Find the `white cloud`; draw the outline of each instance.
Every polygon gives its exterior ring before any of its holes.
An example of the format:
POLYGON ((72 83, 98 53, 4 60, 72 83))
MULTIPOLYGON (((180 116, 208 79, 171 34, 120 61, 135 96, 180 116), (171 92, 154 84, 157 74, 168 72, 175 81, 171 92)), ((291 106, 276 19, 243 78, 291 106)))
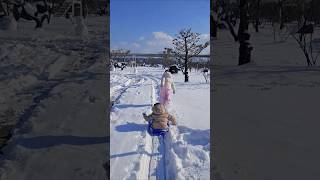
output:
MULTIPOLYGON (((158 31, 157 32, 153 32, 148 36, 142 36, 137 39, 137 40, 131 43, 124 42, 120 42, 116 44, 112 45, 112 47, 118 47, 124 49, 128 49, 132 51, 130 52, 141 53, 158 53, 163 52, 166 47, 172 48, 172 41, 174 37, 164 32, 158 31)), ((208 34, 201 34, 200 37, 200 42, 203 43, 210 40, 210 35, 208 34)), ((209 54, 209 52, 210 48, 208 47, 200 54, 209 54)))
POLYGON ((132 46, 136 48, 139 48, 140 46, 140 44, 138 43, 132 43, 132 46))
POLYGON ((198 37, 200 37, 200 40, 205 42, 210 40, 210 34, 202 34, 198 37))
POLYGON ((172 37, 169 35, 163 32, 153 32, 154 39, 160 41, 160 42, 165 44, 172 43, 173 37, 172 37))
POLYGON ((149 40, 147 42, 146 40, 146 45, 151 46, 156 46, 157 45, 155 41, 149 40))
MULTIPOLYGON (((204 43, 208 41, 210 41, 210 34, 202 34, 198 37, 200 37, 200 43, 204 43)), ((201 54, 210 54, 210 45, 202 51, 201 54)))
POLYGON ((139 37, 139 41, 143 41, 145 38, 146 37, 143 36, 139 37))
POLYGON ((165 47, 171 47, 173 38, 172 36, 164 32, 157 31, 159 32, 154 32, 150 35, 146 37, 142 36, 140 37, 136 43, 139 42, 140 46, 140 47, 135 49, 135 51, 143 53, 158 53, 163 51, 165 47))

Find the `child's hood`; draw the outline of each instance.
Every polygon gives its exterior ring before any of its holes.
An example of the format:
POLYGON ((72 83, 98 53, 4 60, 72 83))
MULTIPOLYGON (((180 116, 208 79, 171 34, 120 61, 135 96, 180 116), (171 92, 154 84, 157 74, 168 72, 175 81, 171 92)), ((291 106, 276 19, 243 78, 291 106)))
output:
POLYGON ((172 76, 170 72, 166 72, 162 75, 166 78, 172 78, 172 76))
POLYGON ((154 106, 153 105, 152 110, 153 114, 157 114, 158 115, 167 113, 166 112, 165 108, 162 104, 158 104, 154 106))

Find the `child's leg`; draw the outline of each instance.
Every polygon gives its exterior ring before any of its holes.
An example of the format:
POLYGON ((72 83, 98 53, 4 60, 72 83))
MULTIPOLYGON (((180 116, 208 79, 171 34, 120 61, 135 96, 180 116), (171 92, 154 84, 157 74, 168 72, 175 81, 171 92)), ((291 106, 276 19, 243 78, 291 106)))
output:
POLYGON ((165 100, 165 91, 163 87, 161 87, 160 90, 160 94, 159 99, 161 104, 164 104, 165 100))
POLYGON ((170 104, 171 100, 171 94, 172 94, 170 89, 166 89, 165 99, 165 103, 166 105, 170 104))
POLYGON ((164 87, 162 90, 162 97, 160 99, 160 103, 164 105, 166 105, 166 100, 167 102, 166 98, 167 100, 166 90, 164 87))

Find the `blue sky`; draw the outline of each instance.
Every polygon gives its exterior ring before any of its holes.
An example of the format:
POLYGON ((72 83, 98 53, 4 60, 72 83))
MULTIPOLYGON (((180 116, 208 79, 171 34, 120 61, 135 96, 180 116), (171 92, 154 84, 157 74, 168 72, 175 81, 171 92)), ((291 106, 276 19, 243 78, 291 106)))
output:
MULTIPOLYGON (((210 4, 210 0, 110 0, 110 25, 111 49, 116 49, 120 48, 129 49, 133 52, 138 53, 157 53, 163 51, 164 47, 170 47, 172 39, 181 29, 191 27, 193 32, 201 33, 201 39, 204 41, 209 40, 210 23, 209 25, 210 4)), ((208 53, 208 47, 205 52, 208 53)))

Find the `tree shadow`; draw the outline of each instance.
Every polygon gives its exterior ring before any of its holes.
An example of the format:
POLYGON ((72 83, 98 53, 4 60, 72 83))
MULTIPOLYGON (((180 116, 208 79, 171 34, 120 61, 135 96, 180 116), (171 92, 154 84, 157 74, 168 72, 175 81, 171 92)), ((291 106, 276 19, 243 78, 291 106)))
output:
POLYGON ((129 132, 140 131, 138 132, 146 131, 147 127, 147 125, 145 124, 139 124, 128 122, 125 124, 116 126, 115 129, 119 132, 129 132))
POLYGON ((21 138, 16 141, 17 145, 23 146, 23 147, 31 149, 38 149, 45 148, 62 145, 62 144, 75 145, 79 146, 86 145, 100 144, 104 143, 108 143, 110 142, 110 138, 106 136, 107 137, 84 137, 68 135, 62 136, 55 136, 49 135, 47 136, 40 136, 28 138, 21 138))

